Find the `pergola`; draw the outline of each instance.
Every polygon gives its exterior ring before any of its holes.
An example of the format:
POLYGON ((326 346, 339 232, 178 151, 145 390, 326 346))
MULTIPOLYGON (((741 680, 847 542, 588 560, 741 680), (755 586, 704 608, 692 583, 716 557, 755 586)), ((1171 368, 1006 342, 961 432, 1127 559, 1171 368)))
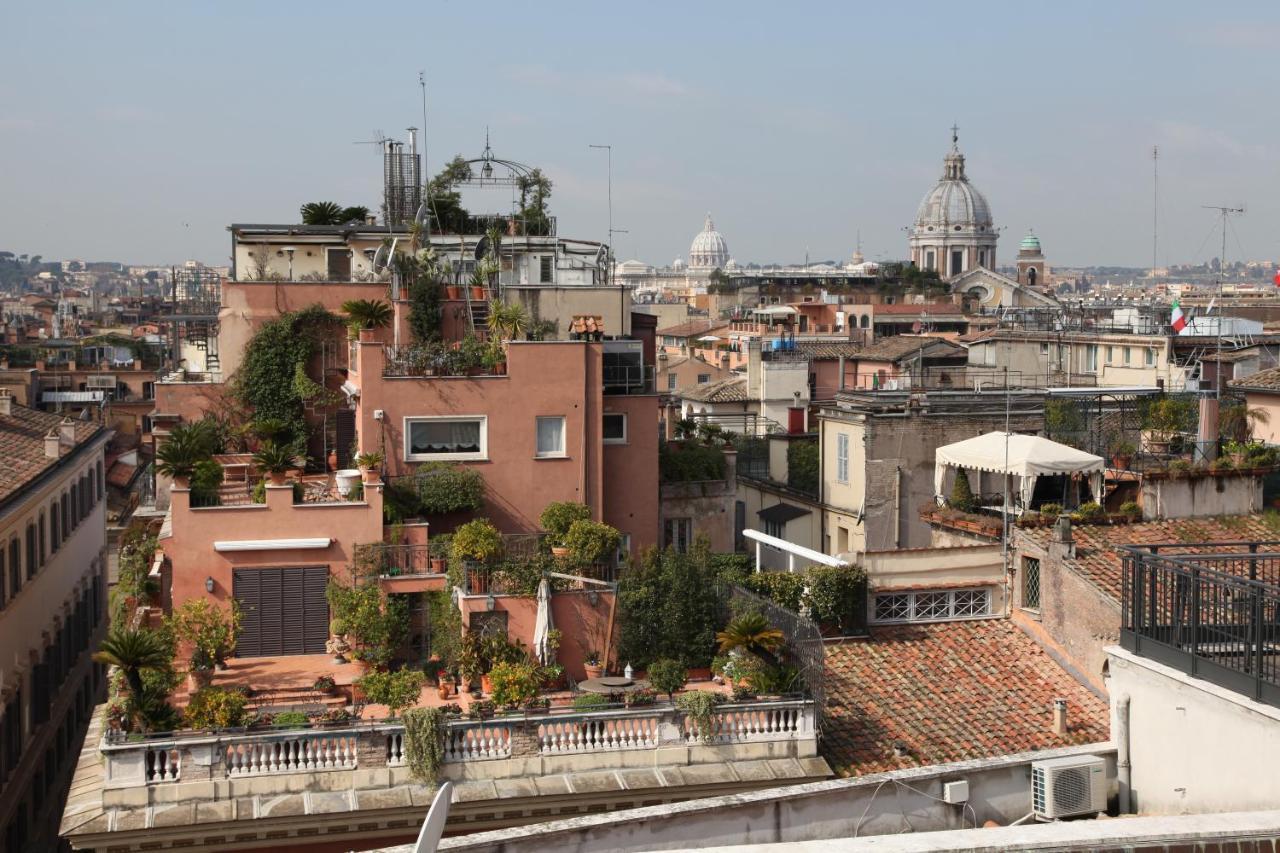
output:
POLYGON ((1016 512, 1029 508, 1038 476, 1089 474, 1092 493, 1101 500, 1105 462, 1102 458, 1040 436, 1000 432, 993 432, 938 448, 935 459, 935 495, 940 506, 944 501, 945 472, 948 467, 995 473, 1018 478, 1016 512))

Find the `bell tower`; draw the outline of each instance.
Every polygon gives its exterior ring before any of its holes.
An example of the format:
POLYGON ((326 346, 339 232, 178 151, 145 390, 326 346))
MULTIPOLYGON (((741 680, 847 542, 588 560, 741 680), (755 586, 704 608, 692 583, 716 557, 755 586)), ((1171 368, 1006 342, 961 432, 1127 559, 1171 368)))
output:
POLYGON ((1047 287, 1046 276, 1046 265, 1039 238, 1030 230, 1021 242, 1016 260, 1017 280, 1020 285, 1031 287, 1047 287))

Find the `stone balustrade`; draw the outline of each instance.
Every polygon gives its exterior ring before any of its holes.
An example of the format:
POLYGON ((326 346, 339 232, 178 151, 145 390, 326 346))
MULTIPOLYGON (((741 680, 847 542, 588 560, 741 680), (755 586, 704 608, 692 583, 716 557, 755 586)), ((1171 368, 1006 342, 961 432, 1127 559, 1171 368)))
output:
MULTIPOLYGON (((592 767, 653 765, 669 762, 696 763, 691 751, 710 750, 707 760, 723 761, 755 755, 737 748, 760 744, 770 754, 804 757, 816 754, 815 711, 811 700, 783 700, 721 705, 713 714, 706 731, 673 706, 663 705, 582 713, 573 712, 502 716, 482 721, 456 720, 447 723, 443 744, 444 776, 460 765, 467 778, 513 778, 586 763, 592 767)), ((402 768, 406 762, 404 729, 393 722, 300 729, 191 734, 131 741, 108 738, 101 743, 106 791, 234 780, 293 776, 304 779, 332 771, 369 771, 402 768)), ((283 786, 295 788, 299 781, 282 782, 283 786)))

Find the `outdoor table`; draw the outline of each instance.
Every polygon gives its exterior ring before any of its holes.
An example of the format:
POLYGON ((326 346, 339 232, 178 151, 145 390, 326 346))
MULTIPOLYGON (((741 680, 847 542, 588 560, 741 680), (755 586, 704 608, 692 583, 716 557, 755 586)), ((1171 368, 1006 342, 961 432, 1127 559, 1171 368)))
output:
POLYGON ((578 683, 578 689, 587 693, 609 694, 644 688, 649 688, 648 681, 631 679, 621 676, 603 676, 603 677, 587 679, 578 683))

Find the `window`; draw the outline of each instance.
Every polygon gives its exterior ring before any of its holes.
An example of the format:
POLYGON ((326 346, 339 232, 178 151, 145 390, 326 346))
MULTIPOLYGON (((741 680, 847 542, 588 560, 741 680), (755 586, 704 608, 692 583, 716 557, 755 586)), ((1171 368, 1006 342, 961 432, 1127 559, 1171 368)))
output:
POLYGON ((859 320, 859 324, 860 328, 864 329, 868 328, 869 324, 870 315, 865 314, 860 316, 859 320))
POLYGON ((565 453, 565 418, 562 416, 536 417, 536 456, 540 458, 553 457, 563 457, 565 453))
POLYGON ((964 270, 963 257, 963 250, 959 249, 955 249, 951 251, 951 259, 949 275, 955 276, 960 274, 964 270))
POLYGON ((631 549, 631 535, 628 533, 620 533, 619 543, 617 549, 615 557, 617 564, 621 566, 626 564, 630 557, 631 549))
POLYGON ((1049 346, 1048 342, 1040 342, 1039 347, 1041 354, 1047 354, 1049 351, 1049 346))
POLYGON ((21 566, 21 547, 19 541, 16 537, 10 540, 9 547, 9 593, 11 598, 16 596, 22 587, 21 566))
POLYGON ((1131 355, 1132 349, 1129 347, 1123 347, 1123 362, 1125 366, 1130 365, 1131 361, 1131 355))
POLYGON ((26 544, 26 579, 29 580, 35 576, 38 566, 37 553, 37 540, 36 527, 34 523, 28 523, 25 536, 26 544))
POLYGON ((5 568, 4 564, 5 560, 3 548, 0 548, 0 608, 4 608, 7 598, 5 568))
POLYGON ((1039 610, 1041 605, 1040 592, 1040 561, 1036 558, 1025 557, 1023 561, 1023 582, 1022 586, 1023 598, 1022 606, 1027 609, 1039 610))
POLYGON ((990 614, 991 591, 985 588, 891 593, 875 595, 874 616, 876 622, 937 621, 967 618, 984 617, 990 614))
POLYGON ((926 251, 925 269, 932 270, 935 268, 935 254, 933 250, 926 251))
POLYGON ((1155 350, 1150 348, 1144 348, 1144 364, 1149 367, 1154 366, 1155 362, 1155 350))
POLYGON ((836 458, 837 466, 836 477, 838 482, 847 484, 849 480, 849 438, 848 434, 842 432, 837 434, 837 443, 836 458))
POLYGON ((1085 347, 1085 368, 1087 372, 1096 372, 1097 368, 1097 362, 1098 350, 1097 345, 1090 344, 1085 347))
POLYGON ((37 554, 39 566, 44 567, 46 559, 47 525, 44 513, 42 509, 39 516, 37 554))
POLYGON ((667 375, 667 389, 671 391, 675 390, 677 386, 677 375, 670 371, 667 375))
POLYGON ((63 541, 66 541, 70 536, 72 529, 72 525, 70 515, 68 494, 65 491, 61 496, 61 513, 62 533, 63 541))
POLYGON ((1114 347, 1108 346, 1106 349, 1106 363, 1111 364, 1115 363, 1114 352, 1114 347))
POLYGON ((673 547, 677 552, 685 553, 689 550, 693 537, 693 523, 691 518, 672 518, 664 520, 664 547, 673 547))
POLYGON ((539 260, 540 262, 540 283, 551 283, 553 279, 553 256, 541 256, 539 260))
POLYGON ((422 417, 405 419, 405 459, 410 461, 486 459, 487 455, 487 416, 474 416, 470 417, 422 417))
POLYGON ((697 384, 705 384, 709 383, 711 378, 710 374, 697 374, 697 384))
POLYGON ((765 520, 763 525, 765 534, 780 539, 785 539, 786 522, 774 521, 769 521, 765 520))
POLYGON ((603 418, 602 437, 604 444, 627 444, 627 415, 623 413, 604 413, 603 418))
POLYGON ((61 534, 59 506, 56 499, 51 503, 49 512, 50 528, 51 553, 56 553, 61 545, 61 534))

